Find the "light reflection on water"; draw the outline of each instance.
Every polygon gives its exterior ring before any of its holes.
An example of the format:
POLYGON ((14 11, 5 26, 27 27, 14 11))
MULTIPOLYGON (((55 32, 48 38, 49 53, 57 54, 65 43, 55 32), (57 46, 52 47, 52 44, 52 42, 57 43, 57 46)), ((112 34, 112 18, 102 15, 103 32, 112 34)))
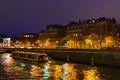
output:
POLYGON ((3 65, 7 75, 8 75, 10 79, 14 79, 29 80, 120 80, 120 72, 118 71, 119 69, 110 68, 104 67, 98 67, 87 65, 74 63, 70 63, 58 61, 51 60, 51 61, 43 63, 41 62, 37 63, 30 61, 26 61, 16 60, 9 56, 11 55, 7 53, 6 54, 2 54, 1 59, 2 62, 1 62, 3 65), (115 73, 116 73, 119 75, 111 74, 108 72, 113 71, 115 73), (117 70, 115 71, 112 70, 117 70), (115 77, 113 76, 115 75, 115 77))
POLYGON ((100 75, 95 67, 92 67, 88 70, 83 70, 84 78, 83 80, 101 80, 100 77, 100 75))

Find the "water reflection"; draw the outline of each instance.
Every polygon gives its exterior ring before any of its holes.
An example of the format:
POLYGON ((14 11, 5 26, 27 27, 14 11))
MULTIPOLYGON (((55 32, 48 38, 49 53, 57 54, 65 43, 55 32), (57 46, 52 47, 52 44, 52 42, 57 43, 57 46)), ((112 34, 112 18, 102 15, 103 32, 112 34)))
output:
POLYGON ((74 69, 75 64, 69 64, 65 63, 64 65, 63 63, 63 79, 66 80, 77 80, 77 73, 75 67, 74 69))
POLYGON ((10 58, 10 54, 6 53, 7 54, 2 54, 0 60, 1 58, 1 63, 2 63, 6 72, 6 73, 11 80, 18 80, 16 79, 23 80, 120 80, 120 75, 119 68, 117 71, 117 69, 101 67, 95 67, 88 65, 72 63, 68 63, 64 62, 51 60, 51 61, 43 63, 41 62, 36 63, 36 62, 21 60, 23 61, 14 59, 11 56, 10 58), (113 74, 109 72, 112 71, 113 71, 113 74), (113 78, 111 77, 116 76, 113 78), (114 79, 115 78, 117 79, 114 79))
POLYGON ((42 71, 41 67, 40 67, 33 65, 31 67, 31 72, 30 72, 32 76, 37 77, 43 76, 42 75, 42 71))
POLYGON ((60 80, 62 77, 62 67, 59 65, 52 65, 49 70, 51 73, 51 77, 55 80, 60 80))
POLYGON ((47 64, 43 65, 43 70, 42 68, 43 72, 43 79, 46 80, 51 76, 51 74, 49 70, 50 68, 50 64, 46 63, 47 64))
POLYGON ((83 80, 100 80, 100 75, 95 67, 91 67, 87 70, 83 70, 84 78, 83 80))
POLYGON ((11 67, 14 63, 14 59, 10 57, 10 54, 9 54, 5 53, 7 54, 2 54, 2 64, 7 67, 4 67, 5 71, 7 72, 11 72, 12 67, 11 67))
POLYGON ((75 67, 74 69, 75 64, 71 64, 65 63, 59 64, 59 65, 54 62, 55 61, 51 62, 51 60, 49 64, 49 62, 45 63, 37 64, 38 65, 34 64, 28 63, 27 62, 18 60, 19 61, 12 59, 14 58, 10 57, 10 54, 6 54, 2 55, 2 64, 4 65, 5 71, 10 75, 11 73, 11 76, 15 76, 15 78, 19 78, 17 77, 22 78, 28 76, 30 77, 28 78, 34 79, 38 79, 36 80, 40 79, 49 80, 47 79, 58 80, 77 80, 77 75, 75 67), (12 74, 13 73, 15 74, 12 74))

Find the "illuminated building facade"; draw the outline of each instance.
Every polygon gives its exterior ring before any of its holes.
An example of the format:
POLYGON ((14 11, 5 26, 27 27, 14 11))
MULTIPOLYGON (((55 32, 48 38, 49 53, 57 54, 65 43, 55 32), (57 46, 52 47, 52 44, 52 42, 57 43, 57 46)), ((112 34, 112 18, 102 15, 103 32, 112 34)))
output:
POLYGON ((118 29, 117 33, 118 31, 117 35, 118 39, 118 45, 120 49, 120 25, 119 25, 118 29))
POLYGON ((7 38, 7 35, 3 34, 0 34, 0 48, 2 48, 10 45, 5 45, 3 42, 5 41, 3 39, 7 38))
POLYGON ((29 47, 34 47, 35 46, 35 42, 36 42, 38 38, 38 34, 32 33, 24 33, 26 34, 22 34, 21 37, 21 38, 24 43, 26 48, 29 47))
POLYGON ((55 24, 56 25, 48 25, 45 31, 41 31, 39 34, 39 40, 37 42, 40 48, 55 48, 59 47, 62 41, 63 41, 63 37, 65 36, 65 27, 64 26, 55 24))
POLYGON ((116 36, 117 32, 117 24, 114 18, 112 19, 107 19, 103 17, 103 18, 88 20, 81 22, 80 20, 78 23, 74 22, 69 22, 71 23, 67 24, 66 29, 66 37, 68 38, 67 41, 67 47, 70 48, 86 49, 99 49, 107 47, 112 47, 116 45, 117 35, 116 36))
POLYGON ((15 45, 17 47, 22 47, 26 48, 30 47, 47 48, 59 48, 82 49, 93 49, 110 48, 120 47, 120 32, 116 21, 113 17, 113 19, 108 19, 104 17, 96 19, 82 21, 74 22, 70 22, 65 26, 60 25, 56 24, 52 25, 47 25, 46 29, 38 34, 30 33, 23 34, 19 37, 11 38, 12 39, 11 42, 13 46, 15 45))
POLYGON ((39 35, 39 39, 36 43, 42 48, 65 48, 82 49, 99 49, 104 48, 113 47, 117 46, 119 41, 118 40, 117 31, 118 33, 117 29, 118 27, 116 21, 113 17, 113 19, 107 19, 104 17, 97 19, 88 20, 81 22, 82 21, 76 22, 71 22, 66 25, 67 26, 55 25, 48 25, 46 29, 46 30, 40 32, 39 35))
POLYGON ((25 33, 23 34, 19 35, 21 36, 12 36, 11 39, 11 46, 17 48, 26 48, 35 47, 35 42, 36 42, 38 38, 38 34, 32 33, 25 33))
POLYGON ((115 19, 114 18, 112 19, 107 19, 104 17, 96 19, 95 19, 83 21, 84 22, 78 21, 80 22, 72 22, 68 23, 65 27, 60 25, 48 25, 46 29, 46 30, 40 32, 39 34, 39 38, 37 42, 36 43, 40 46, 38 47, 45 48, 65 48, 82 49, 98 49, 112 47, 117 47, 119 46, 118 43, 120 42, 116 40, 119 40, 117 34, 118 36, 118 27, 115 19))

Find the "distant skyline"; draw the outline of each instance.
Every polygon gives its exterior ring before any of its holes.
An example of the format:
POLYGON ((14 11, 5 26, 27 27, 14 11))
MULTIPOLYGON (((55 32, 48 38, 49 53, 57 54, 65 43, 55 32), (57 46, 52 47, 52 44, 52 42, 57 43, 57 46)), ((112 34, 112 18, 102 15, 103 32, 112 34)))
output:
POLYGON ((119 6, 120 0, 1 0, 0 3, 1 7, 0 8, 0 33, 6 34, 9 35, 20 35, 20 34, 29 32, 34 33, 38 33, 46 28, 46 25, 53 24, 58 24, 65 25, 72 21, 78 22, 78 20, 94 19, 101 17, 111 18, 115 18, 118 23, 120 23, 120 4, 119 6))

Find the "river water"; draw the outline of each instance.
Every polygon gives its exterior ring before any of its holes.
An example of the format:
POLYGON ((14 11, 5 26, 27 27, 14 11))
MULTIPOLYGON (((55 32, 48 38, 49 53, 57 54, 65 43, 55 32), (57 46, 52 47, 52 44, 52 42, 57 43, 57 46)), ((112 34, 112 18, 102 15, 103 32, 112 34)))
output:
POLYGON ((51 60, 47 62, 38 62, 18 60, 12 58, 9 53, 5 53, 0 55, 0 61, 4 68, 5 72, 9 79, 10 80, 120 80, 120 68, 113 67, 93 66, 85 64, 75 63, 70 63, 62 61, 51 60))

